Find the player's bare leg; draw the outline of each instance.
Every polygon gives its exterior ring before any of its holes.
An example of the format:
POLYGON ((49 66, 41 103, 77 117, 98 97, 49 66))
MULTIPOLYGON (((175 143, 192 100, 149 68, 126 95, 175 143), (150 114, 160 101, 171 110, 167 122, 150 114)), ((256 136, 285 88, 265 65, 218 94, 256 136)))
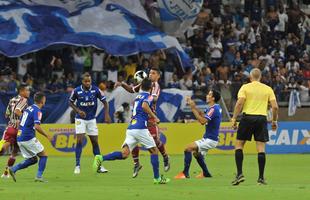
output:
POLYGON ((257 181, 258 185, 265 185, 267 184, 264 177, 264 172, 266 160, 265 147, 265 142, 256 141, 256 146, 258 154, 258 160, 259 172, 259 176, 257 181))
MULTIPOLYGON (((2 155, 8 150, 11 145, 11 143, 7 141, 3 140, 2 141, 2 147, 0 149, 0 155, 2 155)), ((2 175, 1 174, 1 178, 9 178, 10 176, 8 170, 8 168, 6 167, 2 175)), ((10 157, 7 164, 7 165, 11 164, 10 157)), ((15 160, 14 158, 14 161, 12 165, 9 166, 12 166, 14 164, 15 160)))
MULTIPOLYGON (((100 150, 100 148, 98 142, 98 136, 89 136, 90 139, 92 144, 93 152, 94 156, 99 155, 101 155, 100 150)), ((109 171, 102 166, 100 166, 100 167, 97 171, 97 173, 106 173, 109 171)))
POLYGON ((246 142, 246 141, 237 139, 235 145, 235 159, 237 170, 237 174, 235 178, 232 182, 232 185, 238 185, 246 180, 245 179, 245 178, 242 171, 243 157, 243 149, 246 142))
POLYGON ((83 142, 84 136, 85 138, 85 133, 81 134, 77 134, 76 137, 77 142, 76 143, 75 153, 76 159, 76 166, 75 164, 74 174, 80 174, 80 160, 82 152, 83 142))

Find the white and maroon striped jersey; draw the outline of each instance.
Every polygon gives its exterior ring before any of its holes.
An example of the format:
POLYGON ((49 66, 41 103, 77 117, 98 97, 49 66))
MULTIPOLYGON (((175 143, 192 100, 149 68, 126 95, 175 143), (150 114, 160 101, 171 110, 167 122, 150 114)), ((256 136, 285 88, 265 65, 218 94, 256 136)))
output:
POLYGON ((9 120, 8 125, 14 127, 14 128, 18 128, 19 124, 19 116, 15 114, 15 110, 17 109, 21 111, 22 112, 26 109, 28 105, 27 102, 27 98, 22 97, 19 95, 15 97, 14 97, 11 99, 10 100, 6 110, 6 117, 10 119, 9 120))

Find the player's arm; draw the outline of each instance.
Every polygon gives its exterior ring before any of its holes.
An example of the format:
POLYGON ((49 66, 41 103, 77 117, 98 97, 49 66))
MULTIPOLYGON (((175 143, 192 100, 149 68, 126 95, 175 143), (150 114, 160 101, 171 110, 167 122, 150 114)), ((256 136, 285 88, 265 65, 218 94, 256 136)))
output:
POLYGON ((208 119, 202 116, 202 114, 203 112, 198 109, 197 108, 195 102, 189 97, 186 98, 187 103, 190 107, 195 117, 201 125, 206 125, 208 123, 208 119))
POLYGON ((16 107, 14 111, 15 114, 19 117, 23 116, 22 115, 22 110, 26 107, 27 103, 27 99, 25 98, 21 100, 16 107))
POLYGON ((235 106, 233 114, 233 118, 232 116, 231 121, 233 124, 232 128, 233 127, 235 129, 237 128, 237 124, 236 120, 238 116, 241 112, 246 99, 246 95, 245 91, 244 86, 242 86, 239 91, 238 94, 238 99, 235 106))
POLYGON ((74 112, 79 114, 82 118, 85 118, 86 117, 86 113, 81 110, 76 106, 74 102, 76 101, 77 97, 76 91, 74 90, 73 90, 70 97, 69 102, 70 107, 74 110, 74 112))
POLYGON ((159 123, 160 121, 156 115, 154 114, 156 113, 153 113, 150 107, 148 102, 143 102, 142 105, 142 107, 144 111, 145 112, 151 117, 155 119, 156 123, 159 123))
POLYGON ((272 110, 272 124, 271 126, 273 131, 275 131, 277 128, 278 112, 279 108, 277 103, 276 98, 273 91, 271 89, 271 93, 269 98, 269 102, 271 106, 272 110))
POLYGON ((104 94, 101 90, 97 89, 97 98, 103 103, 105 111, 105 122, 107 123, 111 123, 112 121, 109 114, 109 105, 104 94))
POLYGON ((52 141, 52 137, 45 132, 41 127, 40 125, 41 123, 42 113, 40 112, 35 112, 34 115, 34 126, 36 131, 40 133, 40 134, 44 136, 50 141, 52 141))
POLYGON ((131 93, 135 93, 139 91, 141 84, 139 84, 135 86, 131 86, 124 82, 116 82, 114 88, 118 87, 119 86, 123 87, 127 92, 131 93))

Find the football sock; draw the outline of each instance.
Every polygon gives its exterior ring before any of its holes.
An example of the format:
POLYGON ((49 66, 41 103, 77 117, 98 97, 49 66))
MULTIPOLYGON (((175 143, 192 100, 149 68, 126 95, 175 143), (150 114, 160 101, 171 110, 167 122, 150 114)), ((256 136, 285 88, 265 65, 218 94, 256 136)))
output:
POLYGON ((204 157, 201 153, 198 153, 196 157, 195 157, 197 161, 197 162, 202 169, 203 171, 203 175, 206 177, 210 177, 211 175, 208 170, 207 166, 205 162, 204 157))
POLYGON ((155 179, 159 178, 159 162, 158 155, 153 154, 152 156, 151 154, 151 165, 152 163, 154 177, 155 179))
POLYGON ((160 150, 160 152, 164 159, 168 159, 168 157, 166 153, 165 146, 161 141, 158 146, 157 145, 159 152, 160 150))
POLYGON ((189 176, 189 169, 191 164, 192 158, 192 153, 187 151, 184 151, 184 168, 183 173, 187 176, 189 176))
POLYGON ((78 143, 77 142, 75 151, 76 159, 76 166, 80 166, 80 159, 82 152, 82 143, 78 143))
POLYGON ((124 159, 122 155, 122 152, 116 152, 118 151, 114 152, 113 152, 109 154, 105 155, 102 156, 102 157, 104 161, 113 160, 120 160, 124 159))
POLYGON ((93 152, 94 156, 99 155, 101 155, 100 150, 99 144, 97 143, 91 145, 93 145, 93 152))
POLYGON ((30 158, 23 161, 19 163, 13 167, 12 166, 12 170, 14 173, 18 171, 19 170, 26 168, 37 163, 37 157, 32 157, 34 158, 30 158))
POLYGON ((38 178, 42 177, 44 171, 46 166, 47 160, 47 156, 41 156, 39 160, 37 176, 38 178))
POLYGON ((236 149, 235 152, 235 160, 237 168, 237 174, 238 176, 242 174, 242 170, 243 156, 243 150, 241 149, 236 149))
POLYGON ((10 156, 7 162, 7 166, 9 167, 13 166, 16 160, 16 158, 12 156, 10 156))
POLYGON ((257 159, 258 157, 259 172, 259 178, 264 178, 264 170, 266 161, 266 157, 264 152, 260 152, 259 154, 258 152, 258 156, 257 159))

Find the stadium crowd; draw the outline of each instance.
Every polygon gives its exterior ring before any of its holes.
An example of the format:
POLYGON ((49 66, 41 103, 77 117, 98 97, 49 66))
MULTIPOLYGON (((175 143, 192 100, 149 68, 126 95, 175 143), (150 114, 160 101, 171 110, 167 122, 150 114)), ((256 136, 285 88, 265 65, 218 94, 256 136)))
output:
MULTIPOLYGON (((53 46, 43 50, 16 58, 10 58, 0 55, 1 74, 0 79, 0 92, 15 92, 18 85, 22 82, 27 83, 33 91, 43 91, 48 93, 63 92, 70 92, 79 82, 80 75, 84 72, 90 72, 94 80, 102 90, 113 90, 114 83, 118 81, 125 81, 129 84, 134 84, 133 74, 138 70, 148 71, 152 67, 158 67, 162 70, 161 88, 178 88, 184 90, 193 90, 196 97, 204 97, 208 89, 215 87, 220 90, 224 100, 230 109, 236 100, 238 91, 242 84, 248 81, 249 73, 253 68, 260 68, 263 73, 262 82, 272 87, 279 101, 288 101, 290 89, 299 89, 301 102, 309 102, 310 72, 310 15, 302 11, 297 4, 292 3, 286 4, 276 1, 268 1, 262 6, 258 0, 251 4, 245 1, 245 5, 222 5, 220 0, 209 0, 204 6, 194 24, 188 29, 183 37, 178 38, 184 49, 192 58, 194 66, 183 71, 177 58, 172 50, 162 50, 147 54, 142 53, 126 57, 118 57, 106 54, 104 51, 95 49, 91 47, 86 48, 66 46, 53 46)), ((145 1, 150 17, 157 11, 153 1, 145 1)))

